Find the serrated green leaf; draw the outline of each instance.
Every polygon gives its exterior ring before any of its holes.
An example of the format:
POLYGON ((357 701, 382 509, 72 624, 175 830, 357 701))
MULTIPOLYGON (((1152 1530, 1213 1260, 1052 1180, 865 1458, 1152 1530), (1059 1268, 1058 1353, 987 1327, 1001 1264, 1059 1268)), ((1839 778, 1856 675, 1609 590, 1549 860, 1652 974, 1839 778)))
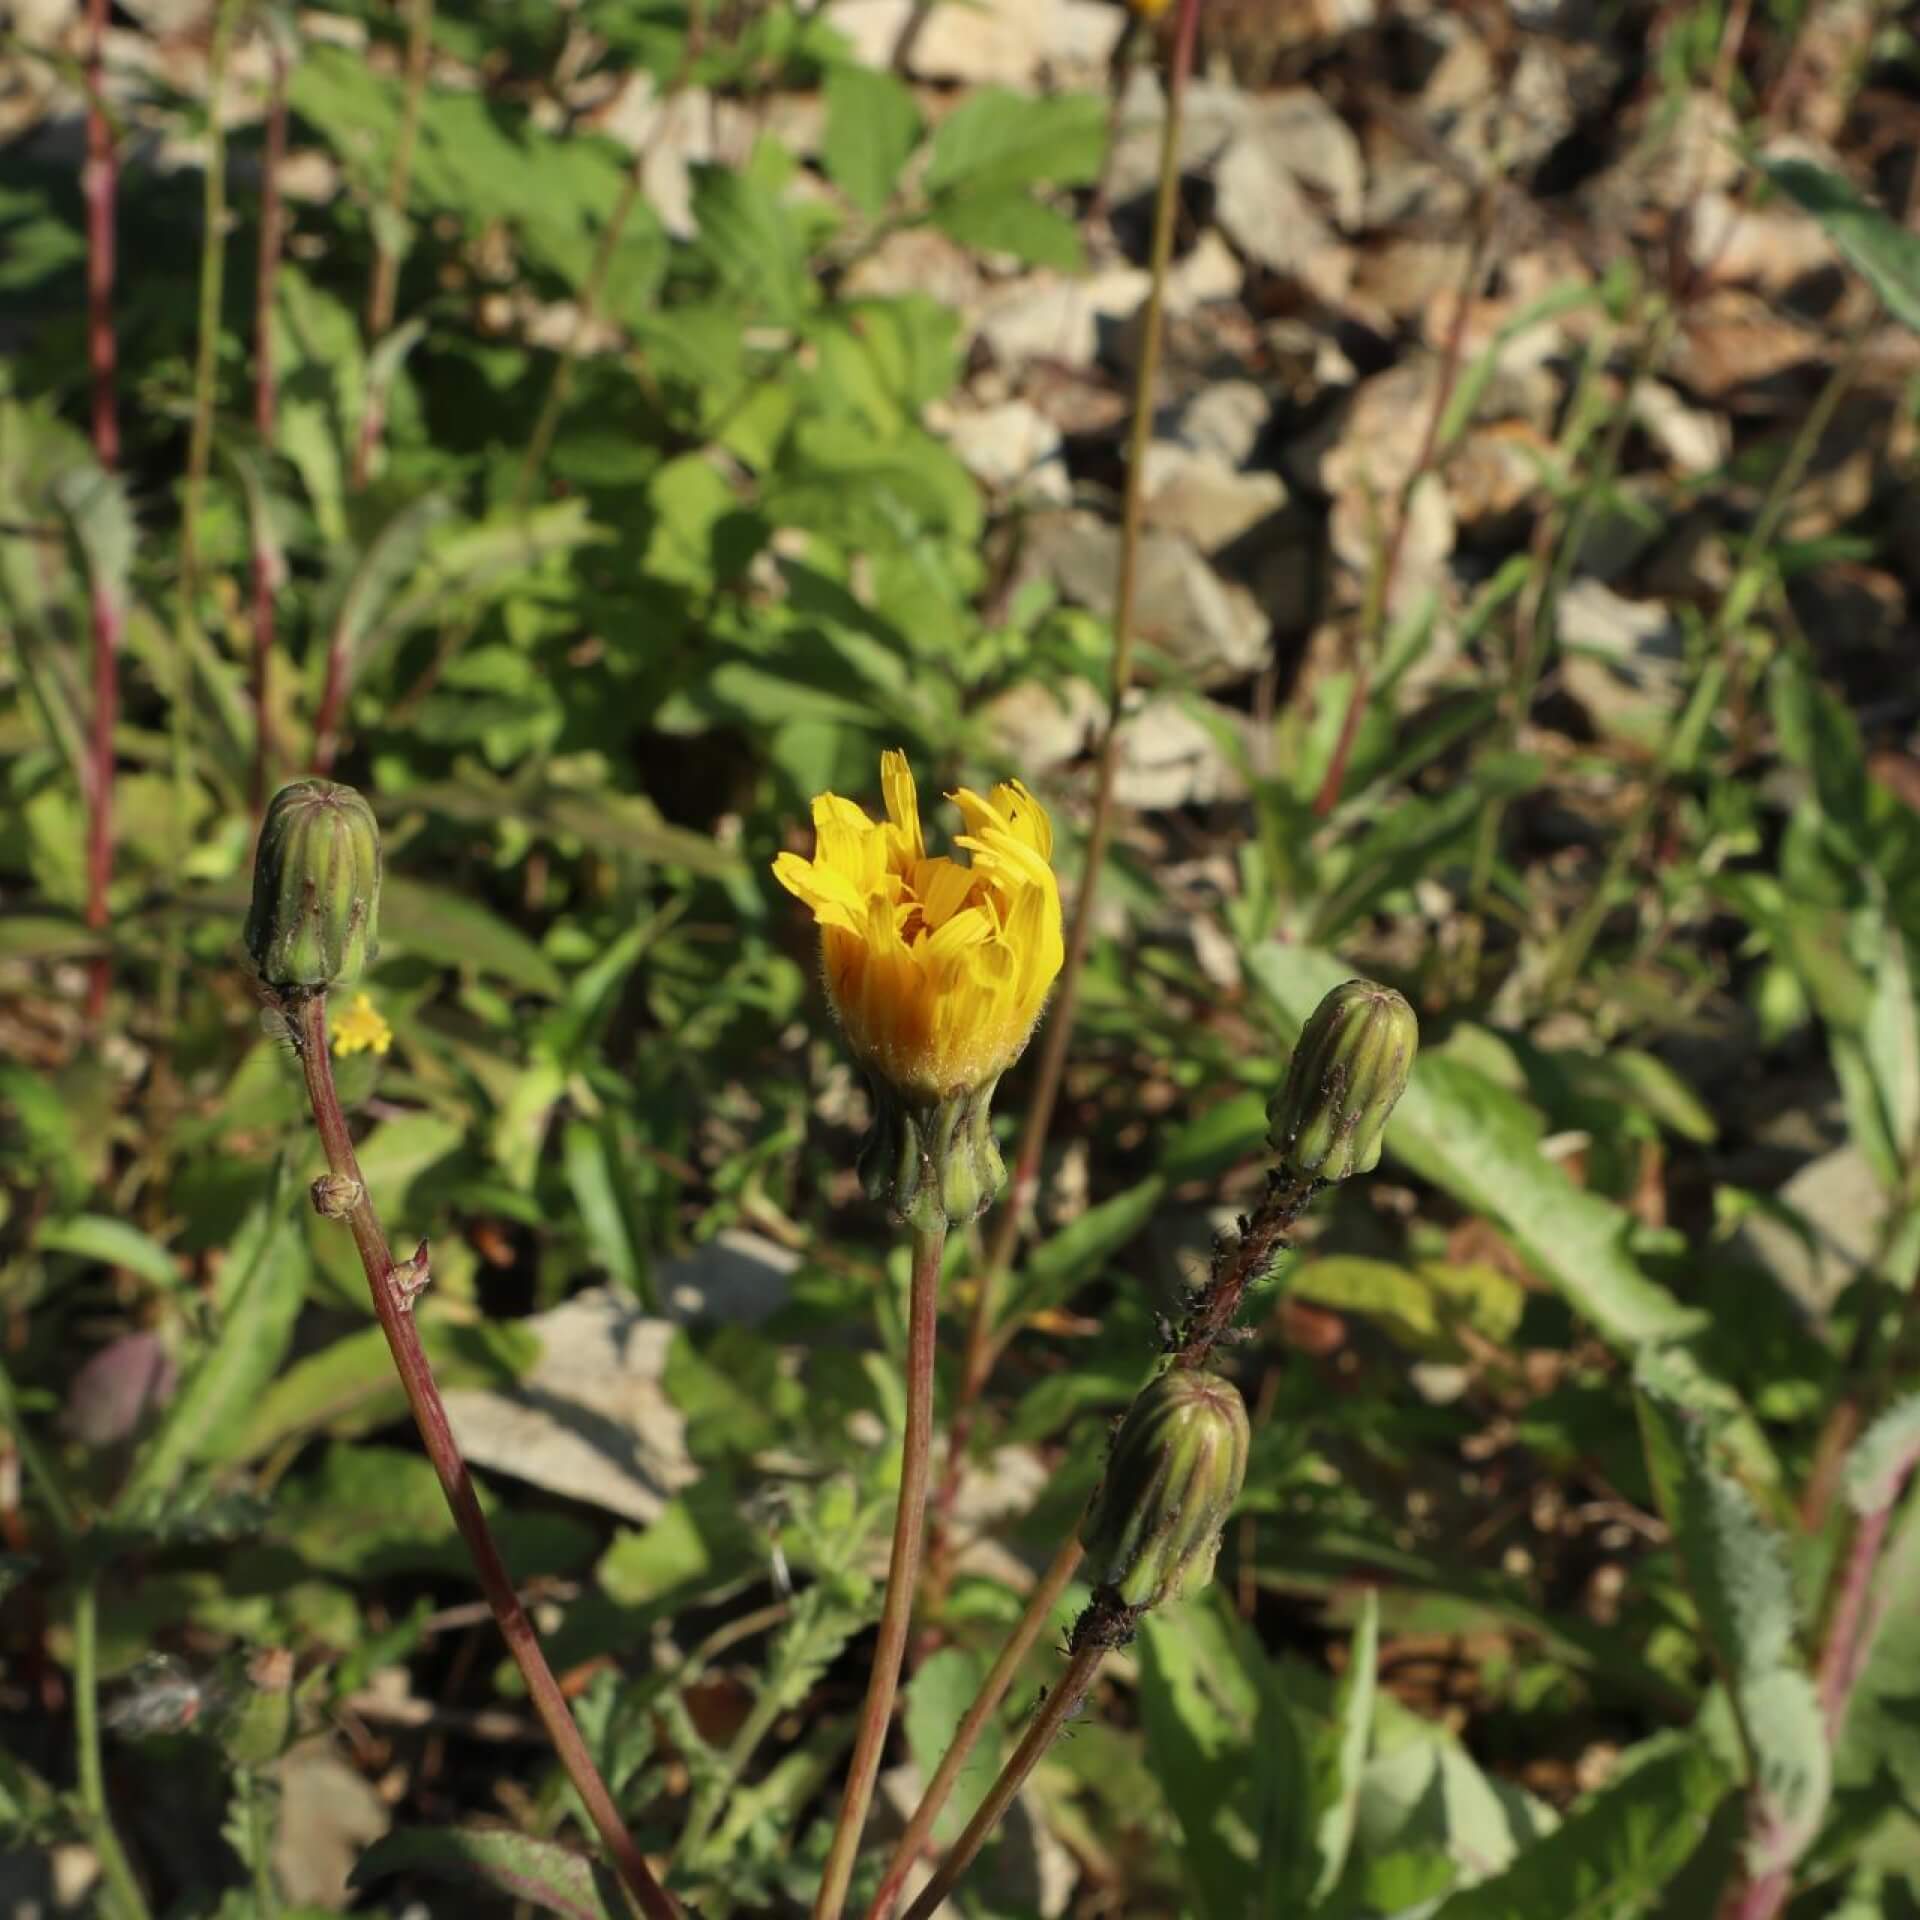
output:
POLYGON ((1831 1794, 1832 1766, 1824 1715, 1811 1678, 1796 1667, 1781 1666, 1739 1685, 1734 1704, 1751 1746, 1754 1768, 1752 1820, 1747 1857, 1748 1870, 1756 1879, 1790 1868, 1804 1853, 1818 1832, 1831 1794))
POLYGON ((1863 1434, 1850 1453, 1845 1470, 1845 1486, 1849 1503, 1861 1517, 1886 1511, 1894 1503, 1920 1459, 1920 1393, 1912 1393, 1885 1410, 1863 1434))
POLYGON ((382 1837, 360 1857, 349 1878, 350 1887, 366 1888, 389 1874, 410 1871, 453 1882, 478 1883, 507 1898, 571 1920, 627 1920, 628 1907, 615 1882, 593 1859, 550 1841, 536 1840, 509 1828, 435 1827, 402 1829, 382 1837))
POLYGON ((1677 1397, 1657 1354, 1648 1356, 1636 1372, 1636 1398, 1652 1483, 1708 1638, 1726 1675, 1756 1679, 1791 1661, 1796 1630, 1795 1602, 1784 1543, 1761 1513, 1753 1497, 1716 1455, 1714 1418, 1677 1397))

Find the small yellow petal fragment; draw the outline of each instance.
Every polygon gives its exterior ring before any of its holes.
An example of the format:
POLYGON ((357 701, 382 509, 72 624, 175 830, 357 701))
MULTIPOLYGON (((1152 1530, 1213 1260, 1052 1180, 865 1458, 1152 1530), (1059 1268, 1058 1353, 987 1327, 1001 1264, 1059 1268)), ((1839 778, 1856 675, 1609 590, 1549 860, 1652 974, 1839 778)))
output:
POLYGON ((389 1052, 393 1039, 392 1028, 376 1008, 369 994, 362 992, 356 994, 347 1011, 333 1022, 332 1051, 343 1059, 367 1050, 381 1057, 389 1052))

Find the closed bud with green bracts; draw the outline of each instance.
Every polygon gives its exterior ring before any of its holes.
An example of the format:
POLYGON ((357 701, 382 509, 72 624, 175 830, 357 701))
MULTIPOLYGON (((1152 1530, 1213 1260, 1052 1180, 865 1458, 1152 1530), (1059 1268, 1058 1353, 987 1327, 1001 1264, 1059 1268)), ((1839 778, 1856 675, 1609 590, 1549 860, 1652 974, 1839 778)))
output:
POLYGON ((1159 1376, 1137 1396, 1114 1437, 1106 1473, 1080 1531, 1095 1589, 1108 1589, 1130 1609, 1146 1608, 1205 1585, 1211 1577, 1222 1527, 1242 1488, 1250 1444, 1248 1417, 1240 1394, 1228 1381, 1204 1370, 1176 1367, 1159 1376))
POLYGON ((230 1762, 241 1768, 263 1766, 278 1758, 289 1743, 294 1729, 293 1695, 294 1657, 286 1648, 262 1649, 247 1659, 234 1677, 233 1693, 213 1722, 213 1729, 230 1762))
POLYGON ((998 1076, 939 1098, 915 1099, 876 1075, 871 1078, 875 1120, 860 1150, 859 1169, 868 1198, 885 1207, 896 1224, 926 1231, 971 1223, 991 1206, 1005 1183, 1005 1166, 993 1131, 990 1107, 998 1076))
POLYGON ((1353 980, 1333 990, 1320 1003, 1303 1030, 1282 1088, 1269 1109, 1270 1139, 1284 1170, 1298 1177, 1337 1182, 1377 1166, 1386 1123, 1406 1087, 1418 1045, 1418 1023, 1410 1004, 1396 991, 1369 981, 1353 980))
POLYGON ((260 831, 246 935, 248 949, 263 982, 273 989, 332 989, 353 983, 376 956, 381 862, 378 830, 368 802, 352 787, 320 780, 303 780, 282 788, 269 805, 260 831))

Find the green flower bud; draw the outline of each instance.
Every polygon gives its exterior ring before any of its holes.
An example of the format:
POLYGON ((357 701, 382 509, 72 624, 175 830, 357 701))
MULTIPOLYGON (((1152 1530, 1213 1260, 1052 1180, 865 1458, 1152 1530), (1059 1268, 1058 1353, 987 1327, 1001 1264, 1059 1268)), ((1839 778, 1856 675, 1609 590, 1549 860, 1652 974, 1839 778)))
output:
POLYGON ((381 861, 378 831, 368 802, 353 788, 320 780, 304 780, 282 788, 269 805, 259 837, 246 941, 261 979, 272 989, 332 989, 352 983, 376 956, 381 861))
POLYGON ((859 1169, 867 1196, 887 1209, 894 1223, 930 1231, 942 1222, 961 1226, 988 1210, 1006 1181, 1004 1163, 992 1130, 990 1106, 997 1079, 933 1102, 917 1101, 875 1075, 872 1084, 876 1119, 860 1151, 859 1169))
POLYGON ((1418 1042, 1417 1018, 1406 999, 1393 989, 1354 979, 1328 993, 1308 1020, 1293 1055, 1283 1087, 1269 1108, 1270 1140, 1286 1172, 1333 1183, 1373 1169, 1378 1163, 1385 1126, 1408 1081, 1418 1042))
POLYGON ((1156 1378, 1133 1402, 1114 1437, 1105 1476, 1080 1531, 1097 1591, 1108 1589, 1127 1607, 1141 1610, 1205 1585, 1212 1575, 1221 1529, 1243 1486, 1250 1444, 1248 1417, 1240 1393, 1219 1375, 1177 1366, 1156 1378))

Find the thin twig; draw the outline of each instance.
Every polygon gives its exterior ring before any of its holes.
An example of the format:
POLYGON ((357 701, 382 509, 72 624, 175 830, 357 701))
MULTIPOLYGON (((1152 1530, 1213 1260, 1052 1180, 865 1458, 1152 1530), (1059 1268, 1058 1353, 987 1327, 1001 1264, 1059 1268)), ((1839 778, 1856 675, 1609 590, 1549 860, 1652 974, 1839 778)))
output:
MULTIPOLYGON (((107 0, 88 0, 85 82, 87 99, 84 189, 87 217, 88 354, 92 380, 92 437, 94 453, 102 469, 111 473, 119 463, 119 440, 115 380, 117 349, 112 302, 115 272, 117 156, 104 94, 104 41, 108 15, 107 0)), ((97 568, 89 584, 93 651, 93 698, 88 766, 87 925, 103 932, 109 922, 108 895, 112 867, 113 739, 118 707, 118 666, 123 616, 116 596, 97 568)), ((90 1024, 103 1018, 111 979, 111 954, 104 948, 90 963, 86 1012, 90 1024)))
MULTIPOLYGON (((265 125, 254 330, 255 422, 263 461, 270 459, 276 435, 277 397, 273 334, 273 307, 283 239, 280 179, 287 143, 287 61, 277 38, 270 41, 271 80, 265 125)), ((253 636, 253 699, 257 724, 251 799, 256 817, 262 812, 271 782, 273 750, 271 733, 269 680, 275 636, 275 558, 262 526, 256 526, 252 540, 253 636)), ((255 510, 264 516, 264 501, 255 510)))
POLYGON ((984 1680, 976 1698, 966 1712, 893 1853, 881 1885, 867 1911, 866 1920, 889 1920, 905 1883, 984 1728, 1000 1704, 1084 1557, 1077 1523, 1033 1589, 1017 1625, 984 1680))
POLYGON ((680 1920, 681 1906, 661 1886, 624 1824, 586 1746, 495 1543, 449 1421, 412 1313, 411 1291, 426 1279, 425 1242, 405 1269, 396 1265, 361 1174, 331 1069, 325 993, 313 993, 293 1008, 298 1049, 318 1133, 335 1186, 351 1199, 345 1214, 366 1275, 375 1310, 423 1442, 496 1621, 553 1747, 615 1868, 650 1920, 680 1920))
POLYGON ((928 1588, 929 1612, 938 1611, 950 1569, 947 1538, 981 1397, 993 1364, 994 1301, 1001 1279, 1008 1271, 1037 1187, 1039 1166, 1060 1089, 1072 1028, 1078 981, 1089 947, 1100 874, 1112 835, 1120 733, 1133 670, 1135 592, 1144 525, 1145 477, 1163 332, 1165 294, 1178 206, 1180 133, 1198 23, 1199 0, 1181 0, 1169 66, 1150 265, 1150 282, 1133 399, 1113 621, 1113 648, 1108 713, 1098 750, 1094 806, 1063 959, 1025 1113, 1007 1194, 980 1272, 949 1433, 948 1454, 935 1500, 928 1588))
POLYGON ((918 1582, 929 1470, 938 1290, 946 1233, 945 1223, 914 1232, 908 1338, 905 1429, 901 1466, 901 1484, 891 1548, 886 1594, 868 1690, 864 1701, 845 1792, 813 1910, 813 1920, 839 1920, 857 1856, 891 1718, 918 1582))
MULTIPOLYGON (((374 223, 375 258, 366 319, 367 348, 370 356, 392 328, 395 313, 403 231, 431 51, 432 0, 408 0, 408 31, 401 114, 390 165, 383 217, 374 223)), ((351 472, 352 491, 364 489, 384 426, 384 398, 370 360, 351 472)))

